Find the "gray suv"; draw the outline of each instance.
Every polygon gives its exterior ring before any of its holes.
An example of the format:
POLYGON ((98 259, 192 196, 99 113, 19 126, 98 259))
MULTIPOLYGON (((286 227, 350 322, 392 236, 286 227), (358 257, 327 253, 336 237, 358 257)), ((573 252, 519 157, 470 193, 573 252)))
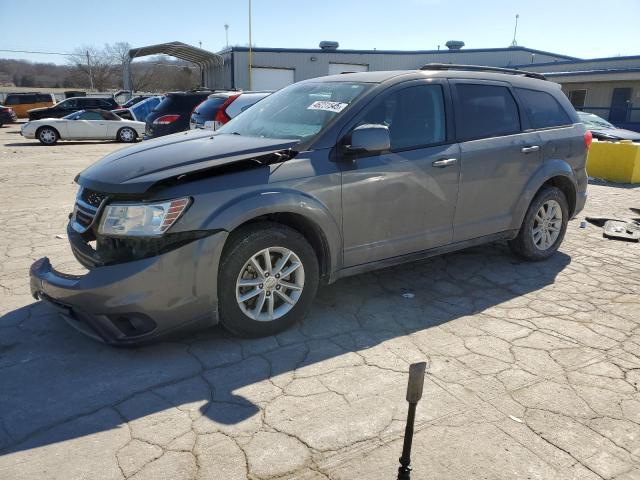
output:
POLYGON ((533 73, 448 65, 426 65, 422 70, 341 74, 300 82, 274 93, 215 132, 198 130, 174 134, 111 153, 76 176, 80 188, 67 231, 74 255, 90 271, 77 277, 55 271, 46 257, 35 262, 30 270, 32 295, 55 305, 72 325, 95 338, 113 344, 135 344, 189 326, 212 325, 219 322, 238 336, 263 336, 279 332, 300 320, 311 307, 318 286, 344 277, 497 240, 507 240, 517 256, 534 261, 547 259, 559 248, 569 221, 585 205, 587 184, 585 161, 591 137, 558 86, 533 73))

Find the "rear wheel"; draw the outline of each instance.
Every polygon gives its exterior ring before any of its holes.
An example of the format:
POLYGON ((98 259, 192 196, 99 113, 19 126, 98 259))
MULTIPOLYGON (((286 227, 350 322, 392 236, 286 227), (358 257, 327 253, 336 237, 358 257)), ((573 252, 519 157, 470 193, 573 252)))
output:
POLYGON ((245 226, 232 233, 225 248, 219 270, 218 293, 221 324, 238 336, 253 337, 271 335, 286 329, 304 317, 310 308, 317 290, 319 275, 318 262, 314 250, 299 232, 283 225, 265 222, 245 226))
POLYGON ((137 137, 137 133, 132 128, 128 127, 122 127, 118 132, 117 137, 118 141, 125 143, 130 143, 135 142, 137 137))
POLYGON ((40 142, 45 145, 53 145, 57 142, 59 138, 59 134, 54 128, 50 127, 41 127, 37 132, 37 137, 40 142))
POLYGON ((533 261, 537 261, 547 259, 557 251, 565 235, 569 214, 568 204, 564 193, 556 187, 546 187, 535 196, 529 207, 517 237, 509 242, 512 251, 522 258, 533 261))

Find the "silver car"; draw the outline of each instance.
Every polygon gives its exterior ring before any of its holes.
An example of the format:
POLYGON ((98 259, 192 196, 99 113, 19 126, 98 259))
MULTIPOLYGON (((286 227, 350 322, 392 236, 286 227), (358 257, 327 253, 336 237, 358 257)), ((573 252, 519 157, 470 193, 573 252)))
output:
POLYGON ((79 190, 67 230, 75 257, 90 270, 85 276, 71 276, 55 271, 46 257, 34 263, 30 271, 32 295, 57 307, 71 324, 95 338, 113 344, 136 344, 188 326, 221 324, 241 336, 263 336, 279 332, 300 320, 310 309, 318 287, 344 277, 497 240, 506 240, 518 256, 535 262, 552 256, 563 240, 568 221, 585 206, 587 185, 586 156, 591 138, 559 86, 534 73, 447 65, 430 65, 419 71, 369 72, 335 75, 296 83, 270 95, 216 131, 194 130, 164 137, 112 153, 77 175, 79 190))

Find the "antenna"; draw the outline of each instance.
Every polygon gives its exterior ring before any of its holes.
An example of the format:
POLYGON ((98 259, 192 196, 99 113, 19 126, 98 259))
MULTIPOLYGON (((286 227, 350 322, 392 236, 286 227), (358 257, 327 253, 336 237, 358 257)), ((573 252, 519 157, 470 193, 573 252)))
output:
POLYGON ((518 24, 519 14, 516 14, 515 17, 515 25, 513 38, 512 42, 510 46, 513 47, 517 47, 518 45, 517 40, 516 42, 516 37, 518 24))

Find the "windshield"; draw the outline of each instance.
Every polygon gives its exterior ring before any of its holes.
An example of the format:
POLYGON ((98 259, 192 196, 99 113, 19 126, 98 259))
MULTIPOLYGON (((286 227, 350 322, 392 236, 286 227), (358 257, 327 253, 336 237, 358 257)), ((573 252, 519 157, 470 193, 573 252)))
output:
POLYGON ((293 84, 266 97, 254 106, 237 116, 219 130, 219 134, 237 134, 245 136, 286 139, 305 140, 319 133, 328 123, 339 115, 360 95, 371 86, 367 84, 344 82, 321 82, 311 83, 293 84))
POLYGON ((598 116, 593 114, 582 112, 577 112, 580 120, 585 126, 595 128, 617 128, 612 124, 598 116))

